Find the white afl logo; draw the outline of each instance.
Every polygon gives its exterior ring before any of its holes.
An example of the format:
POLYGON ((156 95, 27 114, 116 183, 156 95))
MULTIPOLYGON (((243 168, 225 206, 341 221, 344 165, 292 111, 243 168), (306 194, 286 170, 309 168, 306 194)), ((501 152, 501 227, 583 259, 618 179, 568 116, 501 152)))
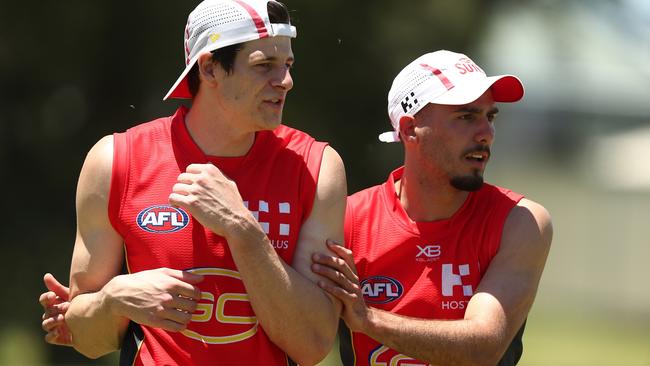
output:
POLYGON ((143 209, 138 215, 136 221, 138 226, 145 231, 153 233, 169 233, 179 231, 188 225, 189 221, 189 215, 181 209, 168 205, 155 205, 143 209))

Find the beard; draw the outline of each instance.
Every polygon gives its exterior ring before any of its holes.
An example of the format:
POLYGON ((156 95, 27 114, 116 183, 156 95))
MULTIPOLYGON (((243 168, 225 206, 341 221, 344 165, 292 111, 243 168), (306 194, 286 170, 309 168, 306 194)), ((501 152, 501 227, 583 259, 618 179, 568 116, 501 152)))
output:
POLYGON ((455 176, 450 179, 450 184, 455 188, 462 191, 466 191, 470 192, 479 190, 483 184, 483 178, 479 171, 475 171, 474 174, 465 176, 455 176))

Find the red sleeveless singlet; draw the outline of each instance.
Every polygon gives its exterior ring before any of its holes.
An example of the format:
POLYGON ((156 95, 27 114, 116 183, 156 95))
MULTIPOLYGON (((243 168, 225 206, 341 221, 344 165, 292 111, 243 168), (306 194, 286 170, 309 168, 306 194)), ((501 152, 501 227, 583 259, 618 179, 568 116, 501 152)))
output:
MULTIPOLYGON (((430 222, 415 222, 410 219, 401 205, 394 188, 394 182, 402 178, 403 168, 393 171, 385 183, 359 192, 348 198, 345 225, 345 244, 353 251, 365 301, 368 305, 410 317, 434 319, 462 319, 469 299, 473 294, 486 270, 499 248, 503 226, 510 211, 523 196, 505 189, 486 184, 478 191, 470 193, 462 207, 449 219, 430 222)), ((362 333, 349 333, 348 329, 342 336, 341 354, 345 365, 427 365, 400 354, 380 344, 362 333)))
POLYGON ((326 144, 316 141, 307 134, 282 125, 272 131, 257 132, 254 144, 245 157, 219 158, 204 155, 188 133, 184 121, 187 109, 181 106, 173 116, 151 121, 114 135, 114 158, 109 207, 109 217, 114 227, 124 239, 127 266, 130 273, 162 267, 187 270, 204 275, 206 280, 199 284, 203 296, 187 330, 177 333, 132 324, 122 347, 121 363, 136 365, 287 365, 289 361, 285 353, 271 342, 258 323, 225 239, 207 230, 183 210, 168 205, 168 197, 179 174, 191 163, 213 163, 235 182, 246 205, 264 229, 279 256, 287 263, 292 263, 300 229, 310 212, 315 194, 322 154, 326 144))

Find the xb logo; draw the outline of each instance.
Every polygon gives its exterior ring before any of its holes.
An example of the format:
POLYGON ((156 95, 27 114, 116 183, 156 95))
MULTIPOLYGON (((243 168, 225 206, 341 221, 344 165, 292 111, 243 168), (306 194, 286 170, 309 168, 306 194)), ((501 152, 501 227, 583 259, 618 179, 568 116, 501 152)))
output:
POLYGON ((418 253, 416 256, 416 261, 423 262, 428 262, 436 260, 441 256, 441 245, 427 245, 423 246, 417 245, 418 253))

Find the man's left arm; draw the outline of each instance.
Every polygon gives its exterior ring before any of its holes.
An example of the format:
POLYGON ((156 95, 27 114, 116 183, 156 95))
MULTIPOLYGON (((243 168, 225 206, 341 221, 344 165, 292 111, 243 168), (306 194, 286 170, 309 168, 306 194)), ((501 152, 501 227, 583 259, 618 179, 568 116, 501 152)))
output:
POLYGON ((317 277, 310 269, 312 254, 328 252, 324 244, 327 237, 343 239, 343 219, 347 195, 345 173, 341 158, 332 148, 326 147, 323 154, 312 211, 301 228, 293 263, 288 265, 278 256, 259 224, 243 205, 235 183, 226 177, 215 167, 209 164, 191 164, 185 173, 181 174, 170 196, 170 203, 186 209, 207 228, 227 239, 235 263, 245 285, 251 305, 260 324, 271 340, 282 349, 296 362, 303 365, 315 364, 324 358, 330 350, 335 340, 341 308, 341 303, 316 285, 317 277))
POLYGON ((351 331, 364 333, 386 346, 410 357, 435 364, 474 365, 495 365, 499 360, 523 323, 533 303, 552 239, 552 229, 550 216, 543 206, 524 198, 510 213, 505 224, 500 248, 483 277, 474 296, 470 299, 464 318, 460 320, 436 320, 412 318, 369 307, 363 302, 350 250, 339 247, 331 247, 343 260, 325 256, 316 258, 316 272, 336 282, 338 287, 325 282, 320 285, 342 301, 344 306, 343 317, 351 331))

